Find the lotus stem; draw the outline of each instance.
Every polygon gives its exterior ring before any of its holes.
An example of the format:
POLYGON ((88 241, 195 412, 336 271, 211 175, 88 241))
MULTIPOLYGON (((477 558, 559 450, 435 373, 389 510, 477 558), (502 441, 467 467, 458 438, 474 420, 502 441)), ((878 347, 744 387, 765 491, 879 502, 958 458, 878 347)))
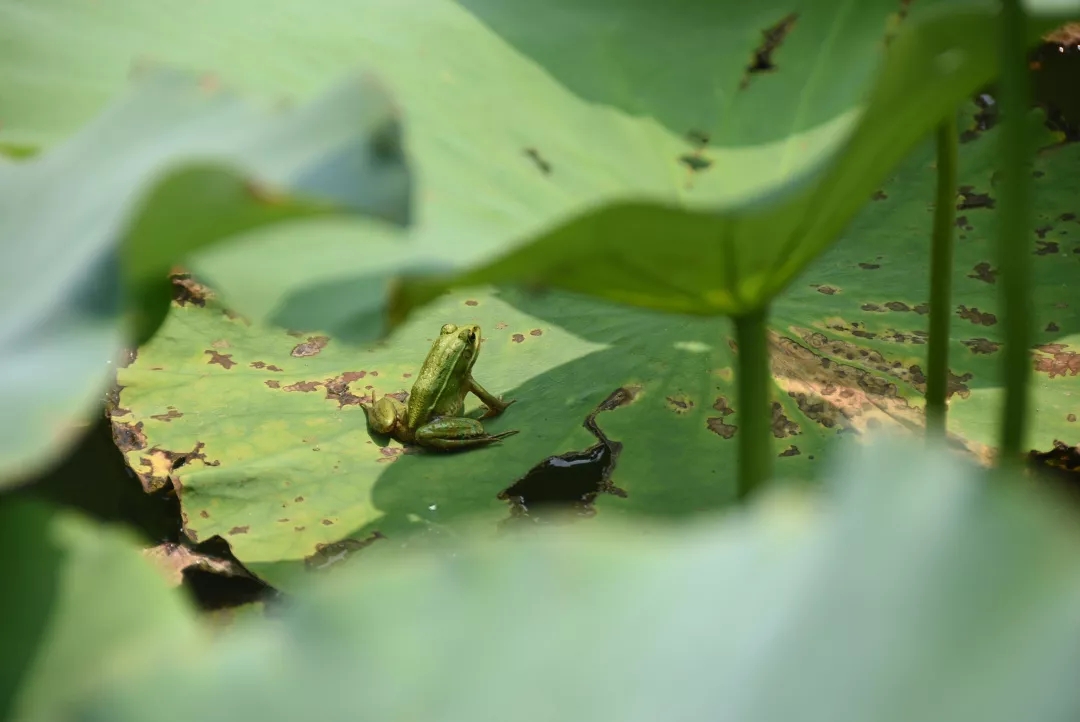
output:
POLYGON ((739 454, 738 463, 737 494, 739 501, 745 500, 768 481, 771 474, 772 448, 770 433, 771 413, 769 387, 771 374, 766 334, 766 322, 769 307, 763 307, 734 318, 737 347, 737 387, 740 428, 737 433, 739 454))
POLYGON ((1001 129, 1001 182, 998 251, 1002 322, 1004 332, 1003 369, 1005 396, 1000 442, 1000 457, 1005 467, 1020 463, 1023 439, 1028 415, 1032 310, 1031 257, 1028 240, 1031 217, 1030 153, 1026 122, 1030 99, 1026 44, 1026 19, 1020 0, 1004 0, 1000 17, 1001 27, 1000 49, 1001 53, 1000 102, 1002 118, 1001 129))
POLYGON ((931 257, 928 358, 927 363, 926 411, 927 439, 942 440, 946 434, 949 334, 951 315, 951 279, 953 263, 953 235, 957 181, 958 128, 955 113, 941 122, 937 131, 937 190, 933 226, 931 257))

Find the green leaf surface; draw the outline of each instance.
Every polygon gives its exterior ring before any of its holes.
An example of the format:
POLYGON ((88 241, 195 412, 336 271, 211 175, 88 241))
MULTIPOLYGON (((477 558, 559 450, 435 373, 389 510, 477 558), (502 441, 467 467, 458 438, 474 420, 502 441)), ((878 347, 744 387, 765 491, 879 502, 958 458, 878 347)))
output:
POLYGON ((292 218, 331 213, 363 212, 400 223, 408 218, 409 181, 398 142, 395 116, 385 94, 367 78, 343 83, 302 109, 268 111, 185 73, 155 70, 69 140, 27 161, 0 161, 0 386, 0 484, 18 480, 40 469, 68 446, 105 389, 111 365, 127 336, 148 337, 166 314, 170 296, 168 269, 190 251, 251 228, 292 218))
POLYGON ((374 257, 323 254, 322 264, 284 265, 284 275, 268 276, 250 260, 200 268, 245 313, 245 299, 258 289, 277 289, 276 301, 261 309, 319 327, 328 313, 371 332, 379 307, 369 287, 391 275, 484 266, 462 282, 538 282, 670 311, 726 314, 757 306, 776 292, 832 241, 886 173, 941 117, 995 72, 993 5, 959 1, 921 2, 898 12, 895 1, 745 2, 568 0, 544 3, 498 0, 375 0, 323 3, 314 15, 298 0, 267 7, 250 0, 204 5, 168 0, 151 11, 133 0, 110 3, 108 10, 69 0, 4 0, 0 5, 0 58, 10 62, 0 88, 15 87, 0 138, 25 143, 50 142, 91 111, 132 64, 152 60, 223 72, 247 86, 303 98, 357 62, 377 68, 400 96, 419 169, 419 220, 409 252, 382 263, 374 257), (879 62, 887 39, 891 40, 888 64, 879 62))
POLYGON ((160 720, 293 720, 304 713, 325 720, 445 719, 502 720, 578 720, 736 719, 748 722, 950 720, 954 722, 1049 722, 1076 718, 1080 705, 1075 679, 1080 663, 1080 574, 1075 563, 1080 547, 1073 516, 1018 485, 992 485, 950 454, 927 454, 918 448, 877 446, 841 470, 839 487, 824 504, 788 496, 772 497, 719 523, 688 531, 607 529, 462 550, 455 558, 405 557, 356 568, 302 597, 276 621, 232 630, 206 658, 174 667, 167 687, 129 679, 106 690, 82 720, 145 720, 149 709, 160 720))
MULTIPOLYGON (((174 483, 179 490, 187 533, 200 540, 221 534, 248 568, 275 584, 290 586, 289 572, 325 565, 328 556, 318 545, 402 544, 433 536, 451 537, 470 529, 496 534, 522 510, 499 495, 547 457, 585 451, 600 443, 618 445, 614 460, 584 465, 595 475, 581 480, 565 476, 534 483, 526 494, 530 520, 545 521, 550 513, 530 505, 552 495, 600 493, 595 505, 601 514, 685 516, 726 505, 735 497, 734 450, 742 415, 734 397, 730 324, 727 320, 683 317, 622 307, 563 292, 532 295, 510 290, 481 289, 440 299, 379 347, 362 349, 320 333, 287 334, 226 313, 211 299, 179 305, 133 364, 119 372, 120 406, 113 410, 114 435, 148 490, 174 483), (372 393, 408 393, 438 329, 446 322, 480 324, 485 341, 473 374, 490 392, 517 400, 502 416, 483 422, 491 433, 515 428, 522 432, 495 446, 457 454, 404 453, 401 444, 370 435, 360 402, 372 393), (582 424, 618 389, 626 389, 625 404, 595 414, 603 443, 582 424), (611 485, 599 479, 605 468, 611 485)), ((790 338, 773 335, 776 352, 773 427, 778 474, 791 481, 812 478, 826 441, 844 428, 857 432, 891 419, 886 412, 860 410, 871 394, 852 383, 847 409, 855 418, 808 403, 804 390, 817 381, 816 357, 790 338)), ((884 408, 907 406, 914 391, 879 400, 884 408)), ((466 409, 479 406, 471 396, 466 409)))
POLYGON ((4 612, 0 617, 0 639, 4 639, 0 661, 0 714, 5 720, 43 722, 68 719, 79 700, 95 690, 106 676, 130 674, 138 668, 148 652, 171 648, 174 660, 198 636, 193 611, 179 593, 173 591, 140 553, 135 539, 125 531, 96 524, 72 512, 57 511, 33 502, 8 501, 0 502, 0 572, 4 580, 4 612))

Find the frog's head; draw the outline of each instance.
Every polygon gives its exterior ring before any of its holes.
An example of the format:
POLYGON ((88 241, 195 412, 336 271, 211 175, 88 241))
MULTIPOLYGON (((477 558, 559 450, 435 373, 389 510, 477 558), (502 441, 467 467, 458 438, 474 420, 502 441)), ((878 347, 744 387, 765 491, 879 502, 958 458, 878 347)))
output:
POLYGON ((481 338, 481 328, 475 324, 459 326, 452 324, 445 324, 441 330, 441 336, 444 341, 450 341, 458 357, 455 365, 458 370, 465 372, 470 371, 478 356, 481 338))

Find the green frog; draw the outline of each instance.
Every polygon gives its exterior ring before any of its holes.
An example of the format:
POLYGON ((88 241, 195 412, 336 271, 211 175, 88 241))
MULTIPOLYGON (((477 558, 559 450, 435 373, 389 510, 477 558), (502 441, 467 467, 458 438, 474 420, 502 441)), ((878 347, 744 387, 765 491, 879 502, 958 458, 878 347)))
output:
POLYGON ((488 406, 481 419, 498 415, 514 402, 501 400, 480 386, 472 376, 472 369, 478 356, 481 336, 480 326, 447 324, 442 328, 419 372, 406 404, 388 395, 376 401, 372 391, 372 404, 363 404, 371 429, 376 433, 389 435, 403 443, 412 443, 442 451, 453 451, 488 445, 519 432, 513 430, 491 435, 486 432, 479 420, 462 416, 465 396, 471 392, 488 406))

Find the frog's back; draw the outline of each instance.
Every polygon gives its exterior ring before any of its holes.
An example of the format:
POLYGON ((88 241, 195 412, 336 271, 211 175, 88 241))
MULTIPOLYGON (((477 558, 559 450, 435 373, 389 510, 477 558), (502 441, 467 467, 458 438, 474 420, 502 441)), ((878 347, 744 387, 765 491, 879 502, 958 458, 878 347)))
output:
POLYGON ((454 369, 456 365, 454 357, 457 351, 452 344, 441 343, 441 339, 436 341, 428 355, 414 384, 406 405, 406 424, 411 429, 415 429, 424 424, 434 417, 460 414, 467 391, 467 385, 459 374, 445 372, 449 369, 454 369))

